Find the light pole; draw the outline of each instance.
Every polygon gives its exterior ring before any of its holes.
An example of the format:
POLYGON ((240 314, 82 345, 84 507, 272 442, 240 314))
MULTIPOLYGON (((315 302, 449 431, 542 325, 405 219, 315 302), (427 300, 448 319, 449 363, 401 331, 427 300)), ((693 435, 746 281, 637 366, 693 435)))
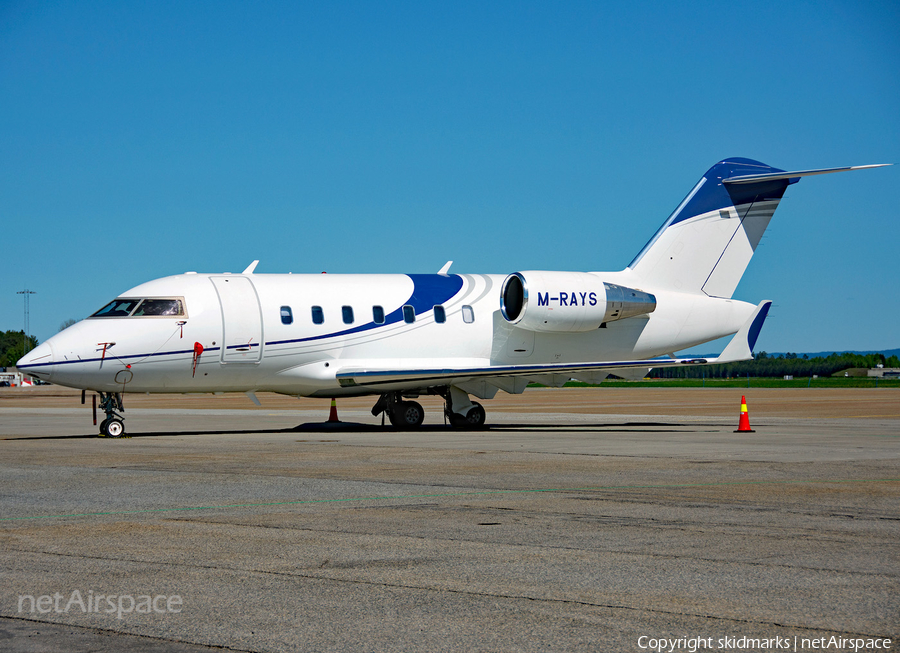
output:
POLYGON ((23 294, 24 298, 24 323, 23 344, 23 357, 27 352, 27 348, 28 332, 30 328, 30 313, 29 309, 30 297, 31 294, 35 294, 37 293, 26 288, 22 291, 18 291, 17 294, 23 294))

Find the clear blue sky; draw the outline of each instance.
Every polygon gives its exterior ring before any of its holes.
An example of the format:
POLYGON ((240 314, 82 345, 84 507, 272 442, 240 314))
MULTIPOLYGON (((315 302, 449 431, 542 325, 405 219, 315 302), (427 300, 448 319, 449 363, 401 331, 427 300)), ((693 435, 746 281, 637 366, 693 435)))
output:
MULTIPOLYGON (((508 273, 520 269, 622 270, 710 165, 728 156, 745 156, 788 170, 900 161, 900 4, 893 2, 642 3, 570 2, 20 2, 0 1, 0 211, 4 264, 0 282, 0 330, 23 328, 23 288, 31 288, 31 331, 44 341, 68 318, 82 318, 138 282, 185 271, 238 272, 258 258, 258 272, 435 272, 451 258, 454 272, 508 273)), ((790 188, 735 295, 742 300, 776 302, 756 348, 769 351, 900 348, 899 167, 805 179, 790 188)))

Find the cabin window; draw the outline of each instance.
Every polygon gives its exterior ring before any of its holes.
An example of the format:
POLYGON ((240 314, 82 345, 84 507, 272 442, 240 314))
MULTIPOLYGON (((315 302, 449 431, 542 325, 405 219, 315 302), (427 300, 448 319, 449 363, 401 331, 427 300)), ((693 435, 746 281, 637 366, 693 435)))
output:
POLYGON ((288 306, 283 306, 280 308, 280 312, 281 320, 282 324, 288 325, 292 324, 293 320, 292 309, 288 306))
POLYGON ((463 305, 462 308, 462 315, 464 323, 474 323, 475 319, 473 307, 469 305, 463 305))
POLYGON ((353 308, 350 306, 342 306, 342 316, 344 324, 352 324, 354 321, 353 308))
POLYGON ((434 318, 436 323, 446 323, 446 312, 443 306, 439 305, 434 305, 434 318))
POLYGON ((385 324, 385 315, 383 307, 377 305, 373 307, 373 319, 374 323, 379 324, 385 324))
POLYGON ((404 305, 402 308, 403 318, 406 323, 410 324, 415 322, 415 310, 413 306, 409 305, 404 305))
POLYGON ((321 306, 313 306, 311 310, 312 316, 312 320, 314 324, 324 324, 324 314, 323 310, 321 306))

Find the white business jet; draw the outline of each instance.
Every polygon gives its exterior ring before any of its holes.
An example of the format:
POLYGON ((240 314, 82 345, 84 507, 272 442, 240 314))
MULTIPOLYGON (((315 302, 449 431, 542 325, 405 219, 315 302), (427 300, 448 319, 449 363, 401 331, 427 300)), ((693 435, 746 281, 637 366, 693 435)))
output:
POLYGON ((452 426, 476 428, 485 424, 485 408, 470 398, 491 399, 498 390, 521 394, 531 380, 556 387, 573 378, 596 384, 611 374, 639 378, 655 367, 714 364, 750 359, 771 302, 754 305, 731 298, 787 186, 806 176, 877 166, 865 166, 786 172, 747 158, 724 159, 710 168, 627 267, 619 272, 520 271, 507 275, 450 274, 450 262, 436 274, 380 275, 312 275, 254 274, 257 260, 240 274, 181 274, 151 281, 128 290, 95 313, 44 342, 21 359, 16 367, 44 381, 98 392, 106 418, 99 427, 103 436, 124 436, 122 393, 246 392, 254 402, 259 391, 311 397, 378 396, 372 415, 385 414, 396 428, 417 428, 424 420, 423 407, 412 399, 424 394, 444 397, 446 418, 452 426), (675 352, 735 333, 720 356, 708 359, 677 358, 675 352))

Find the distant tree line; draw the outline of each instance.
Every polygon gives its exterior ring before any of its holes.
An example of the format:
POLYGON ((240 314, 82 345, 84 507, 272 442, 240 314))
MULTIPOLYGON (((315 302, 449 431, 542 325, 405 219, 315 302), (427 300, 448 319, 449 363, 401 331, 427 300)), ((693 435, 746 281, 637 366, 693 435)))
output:
POLYGON ((26 343, 28 352, 38 346, 38 340, 33 336, 28 336, 27 343, 24 335, 24 331, 10 331, 0 332, 0 367, 12 367, 24 355, 26 343))
POLYGON ((689 366, 653 369, 648 376, 652 378, 700 378, 763 377, 782 377, 786 375, 792 375, 796 377, 810 377, 814 375, 825 377, 849 368, 874 368, 879 364, 889 367, 900 367, 900 359, 895 355, 886 358, 883 354, 877 353, 873 354, 833 353, 826 357, 809 358, 806 354, 799 356, 793 353, 788 353, 770 356, 765 352, 760 352, 755 355, 755 360, 708 366, 689 366))

